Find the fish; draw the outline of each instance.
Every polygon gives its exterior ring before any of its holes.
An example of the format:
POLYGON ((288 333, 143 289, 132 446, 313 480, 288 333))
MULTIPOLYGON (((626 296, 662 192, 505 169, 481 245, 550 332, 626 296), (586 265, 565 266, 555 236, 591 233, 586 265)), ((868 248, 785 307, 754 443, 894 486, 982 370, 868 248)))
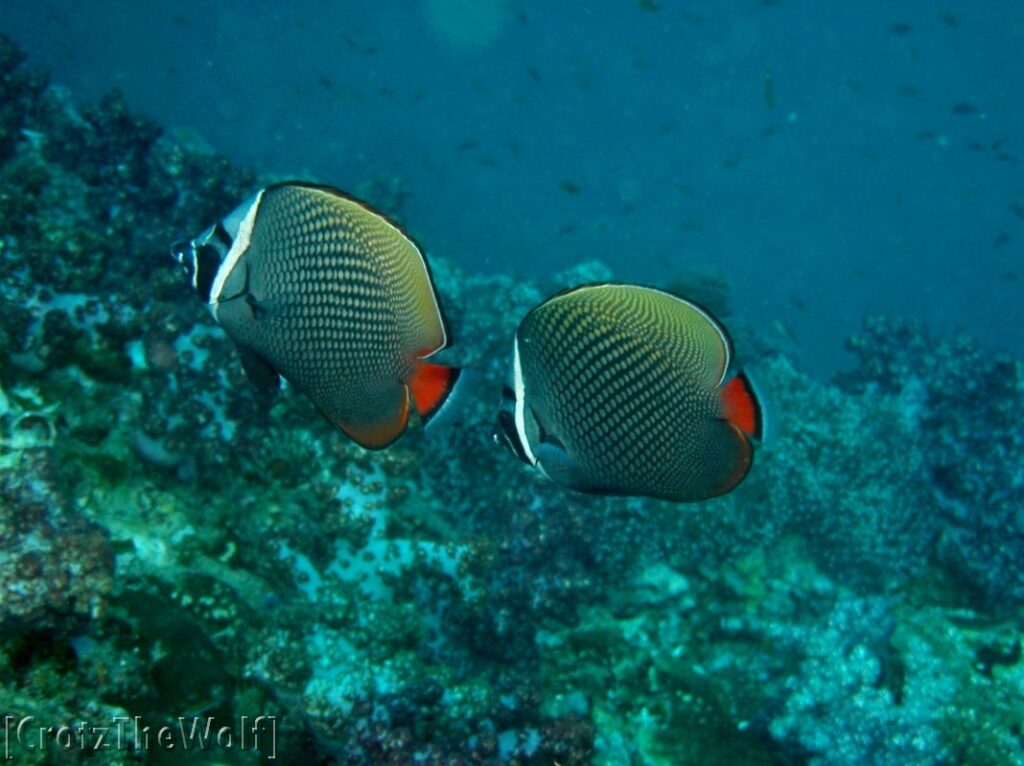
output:
POLYGON ((515 333, 511 377, 502 394, 495 439, 528 465, 561 486, 584 493, 643 496, 678 502, 697 502, 730 492, 748 475, 754 459, 753 441, 764 437, 764 419, 761 404, 749 377, 742 372, 729 377, 733 346, 724 328, 705 309, 677 295, 652 287, 608 282, 588 284, 562 291, 535 306, 524 316, 515 333))
POLYGON ((773 77, 771 72, 767 68, 763 71, 762 80, 762 95, 765 106, 768 111, 773 110, 775 106, 775 90, 773 77))
POLYGON ((450 345, 450 331, 424 255, 415 242, 385 216, 337 188, 300 181, 288 181, 263 188, 194 239, 173 244, 172 252, 193 287, 237 348, 247 377, 263 397, 273 397, 283 378, 306 396, 328 421, 365 449, 383 449, 405 431, 413 405, 424 423, 440 411, 458 379, 459 368, 425 361, 450 345))

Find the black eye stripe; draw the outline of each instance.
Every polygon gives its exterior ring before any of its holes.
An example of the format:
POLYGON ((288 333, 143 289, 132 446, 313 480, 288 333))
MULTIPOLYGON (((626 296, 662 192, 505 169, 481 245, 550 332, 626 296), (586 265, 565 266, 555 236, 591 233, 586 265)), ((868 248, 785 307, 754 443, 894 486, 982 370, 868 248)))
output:
POLYGON ((197 247, 195 257, 195 272, 193 276, 195 287, 200 296, 204 301, 209 302, 214 281, 221 262, 220 255, 215 247, 207 244, 197 247))

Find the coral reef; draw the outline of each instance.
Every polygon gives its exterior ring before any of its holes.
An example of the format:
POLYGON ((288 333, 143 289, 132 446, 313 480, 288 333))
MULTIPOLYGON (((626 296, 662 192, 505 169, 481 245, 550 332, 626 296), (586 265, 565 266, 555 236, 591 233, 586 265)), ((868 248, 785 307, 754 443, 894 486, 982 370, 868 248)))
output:
POLYGON ((936 555, 952 573, 976 591, 977 599, 988 609, 1013 610, 1024 604, 1024 580, 1019 565, 1024 553, 1024 435, 1019 427, 1019 414, 1024 408, 1024 362, 1007 354, 987 351, 965 334, 949 340, 934 337, 921 325, 910 322, 878 318, 866 322, 863 333, 850 341, 850 349, 860 358, 860 368, 843 379, 844 385, 855 393, 873 388, 898 394, 911 403, 920 434, 927 435, 920 445, 936 511, 944 522, 936 555))
MULTIPOLYGON (((530 307, 564 285, 615 277, 602 263, 585 263, 540 285, 506 276, 468 274, 431 252, 432 269, 449 314, 466 385, 441 418, 382 452, 366 453, 333 431, 303 398, 287 391, 270 406, 252 395, 233 349, 166 255, 169 242, 202 229, 259 184, 185 134, 171 134, 130 112, 115 94, 81 110, 0 39, 0 626, 0 696, 10 711, 58 722, 136 715, 155 723, 198 714, 222 723, 260 714, 278 716, 277 752, 203 752, 196 762, 524 766, 731 764, 987 764, 1024 762, 1020 728, 1024 693, 1019 632, 1019 540, 1021 363, 893 322, 871 324, 854 346, 863 364, 834 387, 816 382, 759 341, 741 342, 770 404, 771 433, 748 480, 735 493, 698 506, 566 494, 493 444, 493 419, 517 322, 530 307)), ((401 179, 383 172, 354 184, 399 219, 406 192, 401 179)), ((51 739, 25 762, 100 762, 51 739)), ((681 281, 725 311, 728 291, 722 281, 690 274, 681 281)), ((104 755, 103 763, 179 762, 141 747, 104 755)))
POLYGON ((0 629, 15 632, 48 632, 67 636, 100 613, 113 585, 113 553, 105 530, 82 515, 56 484, 53 425, 45 414, 24 412, 0 390, 0 597, 0 629))

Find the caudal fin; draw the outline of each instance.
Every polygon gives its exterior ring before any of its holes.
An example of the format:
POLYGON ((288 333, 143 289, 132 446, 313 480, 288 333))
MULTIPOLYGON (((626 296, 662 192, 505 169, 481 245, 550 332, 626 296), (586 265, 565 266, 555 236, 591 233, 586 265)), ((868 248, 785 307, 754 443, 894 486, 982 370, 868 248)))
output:
POLYGON ((461 372, 460 368, 422 362, 418 367, 409 385, 416 408, 423 422, 427 423, 433 417, 439 413, 454 389, 461 372))
POLYGON ((754 387, 749 378, 744 372, 740 372, 721 388, 723 400, 725 420, 734 425, 749 436, 760 441, 764 439, 764 416, 760 400, 754 387))

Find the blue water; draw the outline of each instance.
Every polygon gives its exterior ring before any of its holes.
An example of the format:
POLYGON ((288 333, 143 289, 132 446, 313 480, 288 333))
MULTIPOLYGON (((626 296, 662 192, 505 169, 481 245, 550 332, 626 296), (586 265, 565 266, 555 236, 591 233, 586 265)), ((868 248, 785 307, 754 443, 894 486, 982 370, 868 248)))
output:
POLYGON ((1008 3, 863 2, 859 3, 731 2, 708 4, 609 2, 556 4, 527 0, 332 3, 315 0, 282 3, 106 0, 87 3, 6 0, 1 27, 82 101, 120 87, 132 107, 164 124, 196 132, 217 150, 262 172, 313 177, 350 189, 378 177, 400 178, 406 220, 427 249, 477 271, 507 271, 538 277, 590 258, 603 259, 624 279, 664 283, 682 269, 716 270, 732 283, 737 312, 823 375, 848 363, 841 346, 867 313, 883 312, 924 319, 941 332, 965 328, 994 347, 1024 350, 1024 322, 1019 321, 1024 221, 1010 206, 1024 204, 1024 55, 1024 5, 1008 3))
MULTIPOLYGON (((1024 325, 1019 294, 1024 273, 1024 3, 861 3, 477 0, 222 2, 0 0, 0 704, 6 724, 31 718, 57 758, 60 722, 101 722, 127 714, 149 722, 280 720, 280 762, 266 741, 223 747, 188 762, 474 766, 986 766, 1024 763, 1024 431, 1024 325), (465 374, 444 413, 423 430, 420 417, 385 451, 366 451, 328 425, 293 380, 273 402, 246 384, 230 325, 220 327, 166 251, 172 241, 193 237, 263 186, 290 177, 336 185, 398 219, 425 248, 465 374), (515 458, 493 441, 509 369, 520 368, 511 432, 525 432, 535 365, 512 365, 515 326, 553 290, 606 272, 586 261, 603 261, 619 280, 693 289, 731 332, 769 424, 748 475, 724 497, 691 504, 576 493, 515 458), (26 75, 6 35, 51 76, 55 90, 26 75)), ((178 764, 182 757, 134 734, 132 763, 178 764)), ((0 733, 2 751, 49 763, 16 726, 0 733)), ((621 355, 594 361, 609 377, 625 366, 621 355)), ((626 460, 654 462, 640 438, 626 460)))

